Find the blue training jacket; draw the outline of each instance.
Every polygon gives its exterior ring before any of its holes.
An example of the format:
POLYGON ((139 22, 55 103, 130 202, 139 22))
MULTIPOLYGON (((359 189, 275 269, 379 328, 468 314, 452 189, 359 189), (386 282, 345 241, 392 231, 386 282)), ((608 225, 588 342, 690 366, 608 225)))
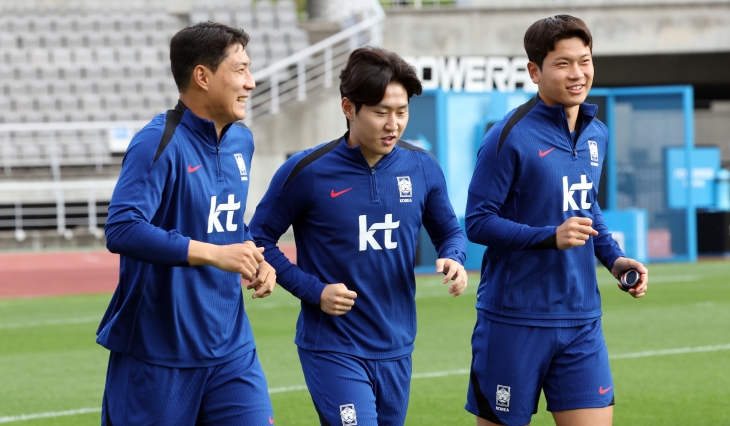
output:
POLYGON ((243 218, 249 186, 248 173, 254 148, 251 131, 238 123, 225 127, 219 142, 214 123, 196 116, 180 101, 176 108, 156 117, 134 136, 124 158, 121 173, 110 203, 108 219, 105 229, 108 250, 120 254, 119 283, 97 332, 97 342, 111 351, 128 354, 150 363, 178 368, 211 366, 236 358, 255 348, 252 332, 243 305, 240 275, 210 266, 188 266, 189 239, 220 245, 239 243, 252 239, 243 218))
POLYGON ((600 296, 597 284, 594 253, 609 270, 616 259, 624 255, 608 231, 597 201, 598 187, 607 147, 608 137, 606 126, 595 117, 597 106, 582 103, 576 128, 577 140, 569 131, 566 115, 562 106, 548 106, 537 97, 509 113, 489 130, 479 150, 475 171, 470 184, 466 212, 467 236, 471 241, 488 246, 484 254, 476 306, 494 320, 507 323, 540 326, 571 326, 585 324, 601 316, 600 296), (556 228, 572 216, 590 217, 599 235, 588 240, 585 246, 562 250, 557 249, 556 228))
POLYGON ((415 283, 414 270, 419 229, 424 225, 441 258, 451 258, 462 264, 465 259, 465 239, 448 198, 443 174, 432 154, 401 141, 371 169, 358 147, 349 148, 344 137, 294 155, 277 171, 266 194, 258 206, 250 224, 252 233, 258 245, 265 247, 268 262, 276 269, 279 284, 301 300, 295 343, 306 350, 341 352, 368 359, 386 359, 411 354, 416 332, 415 283), (331 283, 343 283, 358 294, 353 309, 342 316, 332 316, 319 309, 320 296, 325 286, 331 283), (297 253, 297 265, 292 265, 276 246, 280 236, 293 224, 297 253))

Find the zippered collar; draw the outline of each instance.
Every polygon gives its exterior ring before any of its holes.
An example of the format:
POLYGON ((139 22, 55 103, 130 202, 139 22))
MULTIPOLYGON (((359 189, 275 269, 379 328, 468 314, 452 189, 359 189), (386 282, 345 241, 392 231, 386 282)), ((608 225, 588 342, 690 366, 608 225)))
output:
POLYGON ((359 145, 355 147, 350 147, 347 143, 349 135, 349 129, 343 136, 337 150, 347 158, 359 164, 364 165, 368 170, 373 169, 379 169, 382 167, 386 167, 396 156, 396 151, 402 149, 396 144, 391 152, 383 156, 375 165, 371 167, 363 155, 359 145))
POLYGON ((174 110, 182 115, 181 125, 183 125, 200 140, 213 147, 217 147, 223 140, 226 133, 234 123, 227 124, 222 130, 220 141, 218 138, 214 122, 197 116, 180 100, 179 100, 174 110))

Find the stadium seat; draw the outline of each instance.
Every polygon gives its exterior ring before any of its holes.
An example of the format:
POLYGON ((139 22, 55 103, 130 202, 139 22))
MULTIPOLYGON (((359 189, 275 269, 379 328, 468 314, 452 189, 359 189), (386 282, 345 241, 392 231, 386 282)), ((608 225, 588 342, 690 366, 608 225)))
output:
POLYGON ((84 36, 80 33, 70 32, 62 36, 62 42, 65 47, 70 48, 84 47, 84 36))
POLYGON ((89 113, 102 109, 101 95, 93 94, 86 94, 81 97, 82 104, 83 110, 89 113))
POLYGON ((49 28, 51 32, 58 34, 65 34, 70 33, 74 30, 72 18, 71 20, 69 16, 58 16, 49 18, 49 28))
POLYGON ((145 95, 147 99, 148 108, 154 113, 152 114, 158 114, 163 112, 172 107, 172 106, 167 104, 166 98, 163 94, 157 93, 152 95, 148 94, 145 95))
POLYGON ((146 78, 140 81, 140 85, 141 93, 148 96, 160 94, 162 90, 160 90, 163 85, 158 79, 154 78, 146 78))
POLYGON ((32 32, 30 25, 30 18, 23 16, 19 16, 15 15, 17 16, 11 21, 12 25, 12 31, 17 34, 22 34, 32 32))
POLYGON ((115 56, 113 48, 103 47, 99 47, 94 49, 93 50, 97 64, 103 67, 109 67, 114 66, 115 61, 114 54, 115 56))
POLYGON ((92 111, 88 113, 88 114, 90 121, 109 121, 110 119, 110 114, 108 111, 104 110, 95 110, 97 111, 92 111))
POLYGON ((101 33, 91 32, 87 34, 87 39, 88 47, 93 48, 100 48, 106 46, 106 42, 105 35, 101 33))
POLYGON ((110 94, 102 94, 102 97, 104 105, 104 109, 113 114, 118 110, 122 109, 122 101, 120 96, 114 94, 110 94))
POLYGON ((119 32, 113 31, 105 34, 105 42, 107 47, 111 49, 119 47, 125 47, 125 39, 124 34, 119 32))
POLYGON ((273 7, 270 1, 266 0, 258 0, 255 5, 255 10, 256 28, 261 29, 269 29, 274 27, 275 18, 274 15, 273 7))
POLYGON ((81 77, 81 68, 72 64, 64 67, 59 67, 59 78, 63 79, 70 83, 71 82, 79 80, 81 77))
POLYGON ((286 45, 282 42, 278 43, 274 43, 270 44, 269 55, 270 53, 270 61, 273 63, 282 60, 288 56, 288 49, 286 45))
POLYGON ((49 83, 45 81, 40 80, 30 81, 30 95, 38 97, 51 95, 51 90, 49 83))
POLYGON ((145 47, 143 48, 138 48, 137 50, 140 63, 144 65, 150 65, 158 63, 160 60, 160 56, 158 48, 154 47, 145 47))
POLYGON ((136 49, 124 47, 118 47, 116 50, 116 62, 123 66, 124 65, 133 63, 137 63, 138 59, 135 50, 136 49))
POLYGON ((292 28, 287 31, 290 51, 292 53, 300 51, 309 46, 309 41, 308 34, 306 31, 296 28, 292 28))
POLYGON ((28 87, 28 83, 16 82, 6 86, 7 94, 12 97, 20 97, 28 95, 29 91, 28 87))
POLYGON ((5 63, 10 65, 21 66, 25 65, 27 62, 27 51, 19 48, 12 48, 5 51, 5 58, 6 56, 5 63))
POLYGON ((64 112, 76 111, 80 109, 80 103, 78 97, 74 95, 70 95, 64 96, 57 97, 57 107, 64 112))
POLYGON ((126 40, 125 44, 130 47, 138 48, 147 47, 148 45, 147 38, 147 34, 142 32, 135 31, 126 35, 125 40, 126 40))
POLYGON ((137 82, 135 79, 122 79, 116 83, 116 92, 125 95, 132 95, 138 93, 137 82))
POLYGON ((248 32, 253 26, 253 16, 252 9, 250 5, 246 7, 242 6, 238 6, 234 9, 233 14, 233 23, 237 28, 241 28, 248 32))
POLYGON ((28 50, 28 61, 30 65, 35 66, 48 66, 51 61, 49 55, 49 50, 45 48, 33 48, 28 50))
POLYGON ((217 9, 212 11, 211 15, 211 19, 213 22, 222 23, 227 25, 231 25, 233 21, 231 11, 227 8, 223 9, 217 9))
POLYGON ((51 83, 51 89, 54 96, 68 96, 72 94, 71 87, 71 82, 63 80, 52 80, 51 83))
POLYGON ((59 48, 51 51, 51 61, 53 65, 60 68, 68 66, 72 64, 73 62, 71 49, 65 48, 59 48))
POLYGON ((74 61, 77 65, 85 67, 90 65, 94 63, 93 56, 93 52, 91 48, 75 48, 73 52, 74 61))
POLYGON ((276 16, 279 28, 283 28, 296 27, 297 23, 296 10, 296 6, 293 1, 289 0, 278 0, 276 4, 276 16))
POLYGON ((98 80, 103 78, 103 70, 102 66, 94 61, 91 63, 83 67, 82 76, 86 81, 90 88, 90 81, 98 80))
POLYGON ((22 49, 33 49, 40 48, 41 44, 40 40, 41 38, 39 34, 35 33, 27 33, 19 35, 19 44, 22 49))
POLYGON ((5 50, 13 49, 18 47, 17 36, 6 31, 0 30, 0 49, 5 50))

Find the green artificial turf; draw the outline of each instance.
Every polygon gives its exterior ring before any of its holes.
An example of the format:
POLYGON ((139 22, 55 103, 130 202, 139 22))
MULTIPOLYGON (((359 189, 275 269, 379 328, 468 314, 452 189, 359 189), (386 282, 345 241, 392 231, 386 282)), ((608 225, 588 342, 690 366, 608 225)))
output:
MULTIPOLYGON (((610 354, 616 394, 614 425, 730 425, 730 261, 718 261, 693 264, 651 264, 649 292, 644 299, 634 300, 618 290, 605 270, 599 270, 599 284, 603 299, 603 327, 610 354)), ((45 298, 0 300, 0 423, 24 425, 98 425, 108 352, 95 344, 95 330, 110 298, 105 294, 45 298)), ((438 277, 423 276, 418 279, 418 335, 413 360, 414 379, 406 425, 475 425, 474 418, 463 409, 468 382, 471 333, 475 319, 474 305, 478 276, 473 274, 467 292, 458 298, 450 297, 438 277)), ((260 358, 268 379, 277 425, 317 425, 318 421, 304 383, 293 339, 299 301, 278 287, 272 297, 252 301, 247 291, 246 305, 256 337, 260 358)), ((552 418, 541 401, 538 414, 533 417, 532 425, 552 425, 552 418)))

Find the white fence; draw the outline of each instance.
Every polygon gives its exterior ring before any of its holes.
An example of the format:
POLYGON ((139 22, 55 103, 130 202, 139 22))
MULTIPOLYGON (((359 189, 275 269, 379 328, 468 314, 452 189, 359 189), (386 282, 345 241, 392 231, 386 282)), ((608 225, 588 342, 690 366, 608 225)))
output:
POLYGON ((87 228, 89 233, 99 237, 104 233, 99 227, 97 216, 97 200, 105 201, 109 200, 117 180, 105 180, 71 181, 49 182, 45 181, 33 182, 6 182, 0 183, 0 192, 3 196, 5 206, 12 205, 9 209, 0 207, 0 227, 5 229, 14 228, 16 240, 21 241, 25 240, 27 227, 42 228, 55 227, 58 233, 69 239, 73 236, 71 228, 81 226, 87 228), (70 201, 77 203, 83 199, 86 205, 77 207, 70 211, 67 205, 70 201), (38 203, 48 204, 51 199, 55 203, 55 207, 49 207, 45 206, 37 207, 38 203), (28 218, 33 215, 38 218, 28 218))
MULTIPOLYGON (((381 24, 385 17, 385 13, 377 0, 365 0, 357 15, 363 17, 360 21, 331 36, 261 70, 254 72, 253 76, 258 84, 247 106, 247 116, 244 121, 249 124, 258 116, 266 114, 277 114, 285 102, 306 100, 309 91, 322 87, 329 88, 346 62, 350 52, 356 48, 367 45, 380 46, 382 42, 382 31, 381 24)), ((346 0, 341 4, 345 7, 354 3, 346 0)), ((353 15, 351 21, 357 18, 353 15)))

